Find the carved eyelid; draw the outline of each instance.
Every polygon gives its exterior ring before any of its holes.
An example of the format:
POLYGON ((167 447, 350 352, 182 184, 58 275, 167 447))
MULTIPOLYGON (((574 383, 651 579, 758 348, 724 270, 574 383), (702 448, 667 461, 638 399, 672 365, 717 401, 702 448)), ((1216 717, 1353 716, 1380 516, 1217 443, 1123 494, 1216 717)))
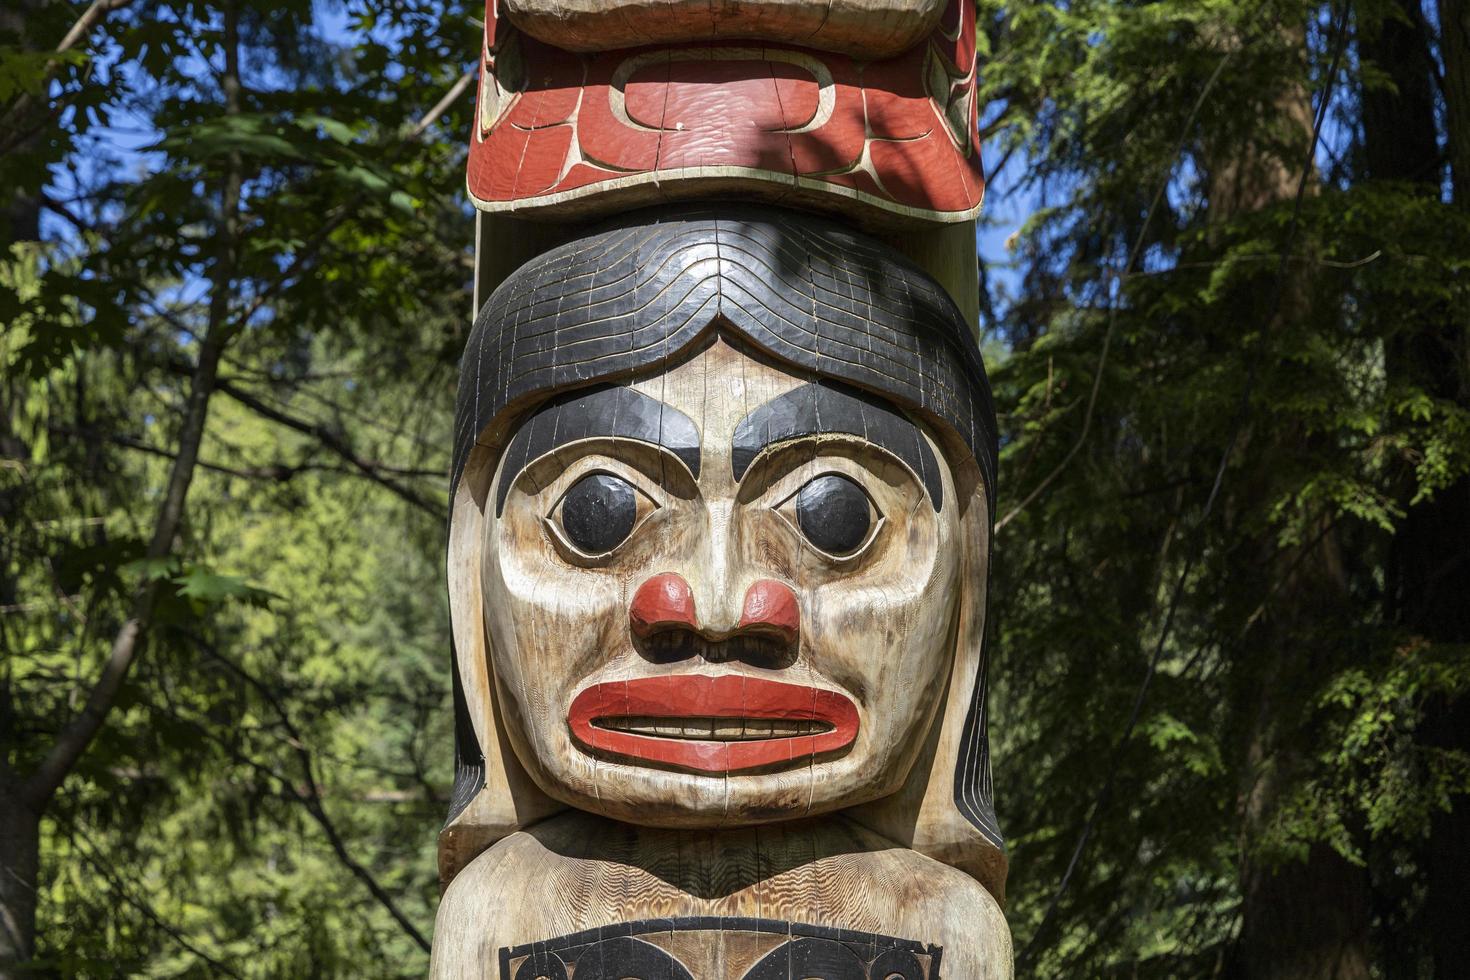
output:
MULTIPOLYGON (((766 444, 752 459, 740 477, 741 483, 749 473, 765 467, 770 461, 792 452, 807 454, 797 464, 783 469, 766 490, 794 479, 802 480, 794 489, 783 495, 775 507, 781 506, 810 480, 827 473, 844 476, 859 484, 877 511, 877 499, 867 486, 869 477, 864 474, 872 468, 845 453, 827 455, 850 460, 865 473, 855 473, 825 465, 815 458, 811 444, 820 441, 834 440, 846 449, 855 448, 873 452, 908 476, 920 491, 925 489, 922 478, 902 459, 885 447, 865 440, 862 436, 850 433, 829 431, 795 436, 766 444), (806 476, 800 471, 803 464, 815 467, 806 476)), ((915 495, 915 504, 921 506, 928 494, 921 492, 915 495)))
POLYGON ((530 493, 539 494, 565 480, 566 484, 558 494, 558 501, 577 480, 599 470, 633 483, 639 490, 652 498, 653 494, 643 484, 660 489, 671 465, 691 481, 698 478, 689 472, 684 460, 664 447, 639 440, 598 436, 559 446, 524 464, 519 472, 505 479, 507 486, 516 486, 532 471, 547 466, 555 459, 566 459, 561 467, 548 478, 535 481, 530 493), (651 451, 649 456, 658 458, 659 468, 656 472, 642 460, 630 454, 619 454, 606 448, 623 442, 634 443, 651 451))

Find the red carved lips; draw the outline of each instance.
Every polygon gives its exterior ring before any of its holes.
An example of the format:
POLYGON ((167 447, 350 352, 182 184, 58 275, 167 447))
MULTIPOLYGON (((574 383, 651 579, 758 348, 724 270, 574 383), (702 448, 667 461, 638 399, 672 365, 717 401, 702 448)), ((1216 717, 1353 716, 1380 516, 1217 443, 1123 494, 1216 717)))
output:
POLYGON ((854 703, 839 692, 739 675, 676 674, 597 684, 580 692, 573 700, 567 716, 574 737, 585 746, 609 753, 702 772, 733 772, 799 761, 848 746, 857 737, 858 717, 854 703))

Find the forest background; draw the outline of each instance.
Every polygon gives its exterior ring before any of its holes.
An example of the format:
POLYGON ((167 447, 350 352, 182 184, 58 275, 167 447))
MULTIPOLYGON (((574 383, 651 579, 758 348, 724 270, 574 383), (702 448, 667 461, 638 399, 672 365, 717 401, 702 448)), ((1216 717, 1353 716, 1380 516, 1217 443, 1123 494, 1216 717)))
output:
MULTIPOLYGON (((979 1, 982 113, 990 196, 982 228, 981 329, 1004 430, 990 644, 997 805, 1011 844, 1009 908, 1021 977, 1451 978, 1470 971, 1470 655, 1470 0, 1071 0, 1065 3, 979 1)), ((0 26, 0 976, 422 976, 437 894, 434 852, 452 769, 447 615, 442 565, 447 459, 456 362, 471 318, 472 222, 462 186, 481 10, 450 0, 95 0, 6 0, 0 26)))

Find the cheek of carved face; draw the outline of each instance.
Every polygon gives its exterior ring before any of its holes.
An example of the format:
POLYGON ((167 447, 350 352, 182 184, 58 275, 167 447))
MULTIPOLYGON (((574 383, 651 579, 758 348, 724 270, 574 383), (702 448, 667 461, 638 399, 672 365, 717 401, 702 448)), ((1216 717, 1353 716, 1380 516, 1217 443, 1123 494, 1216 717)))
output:
POLYGON ((952 483, 931 439, 896 411, 865 396, 812 385, 718 345, 660 380, 582 395, 540 412, 508 450, 490 497, 500 514, 487 524, 482 570, 487 623, 499 696, 515 751, 542 788, 569 804, 618 818, 671 825, 705 825, 729 819, 773 819, 853 805, 895 791, 909 771, 933 720, 952 661, 958 550, 952 483))

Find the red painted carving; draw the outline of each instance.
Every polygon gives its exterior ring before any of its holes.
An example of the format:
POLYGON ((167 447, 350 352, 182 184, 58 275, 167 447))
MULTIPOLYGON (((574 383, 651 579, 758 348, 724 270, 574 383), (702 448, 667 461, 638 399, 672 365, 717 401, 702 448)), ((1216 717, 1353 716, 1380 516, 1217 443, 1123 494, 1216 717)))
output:
POLYGON ((592 215, 638 204, 730 193, 829 208, 880 224, 909 220, 960 221, 975 216, 983 194, 983 177, 976 140, 974 12, 968 0, 951 0, 939 25, 927 41, 884 61, 868 61, 791 46, 714 42, 577 54, 548 46, 497 20, 496 0, 489 0, 478 124, 468 160, 468 189, 482 210, 547 215, 592 215))
POLYGON ((673 628, 697 629, 692 591, 686 580, 676 573, 662 573, 649 578, 636 591, 630 606, 630 627, 635 636, 646 638, 660 631, 673 628))
POLYGON ((837 691, 773 681, 742 674, 669 674, 592 685, 574 696, 568 711, 568 723, 574 737, 588 747, 610 753, 702 772, 734 772, 805 758, 845 748, 855 740, 859 725, 858 709, 849 698, 837 691), (749 722, 814 722, 827 729, 819 733, 786 736, 756 735, 735 739, 703 738, 689 732, 713 720, 743 720, 749 722), (680 726, 687 733, 660 736, 619 729, 616 724, 623 719, 652 719, 680 726))
POLYGON ((753 584, 747 591, 738 628, 769 633, 788 643, 795 643, 798 638, 800 621, 798 600, 793 590, 783 583, 768 579, 763 579, 753 584))

